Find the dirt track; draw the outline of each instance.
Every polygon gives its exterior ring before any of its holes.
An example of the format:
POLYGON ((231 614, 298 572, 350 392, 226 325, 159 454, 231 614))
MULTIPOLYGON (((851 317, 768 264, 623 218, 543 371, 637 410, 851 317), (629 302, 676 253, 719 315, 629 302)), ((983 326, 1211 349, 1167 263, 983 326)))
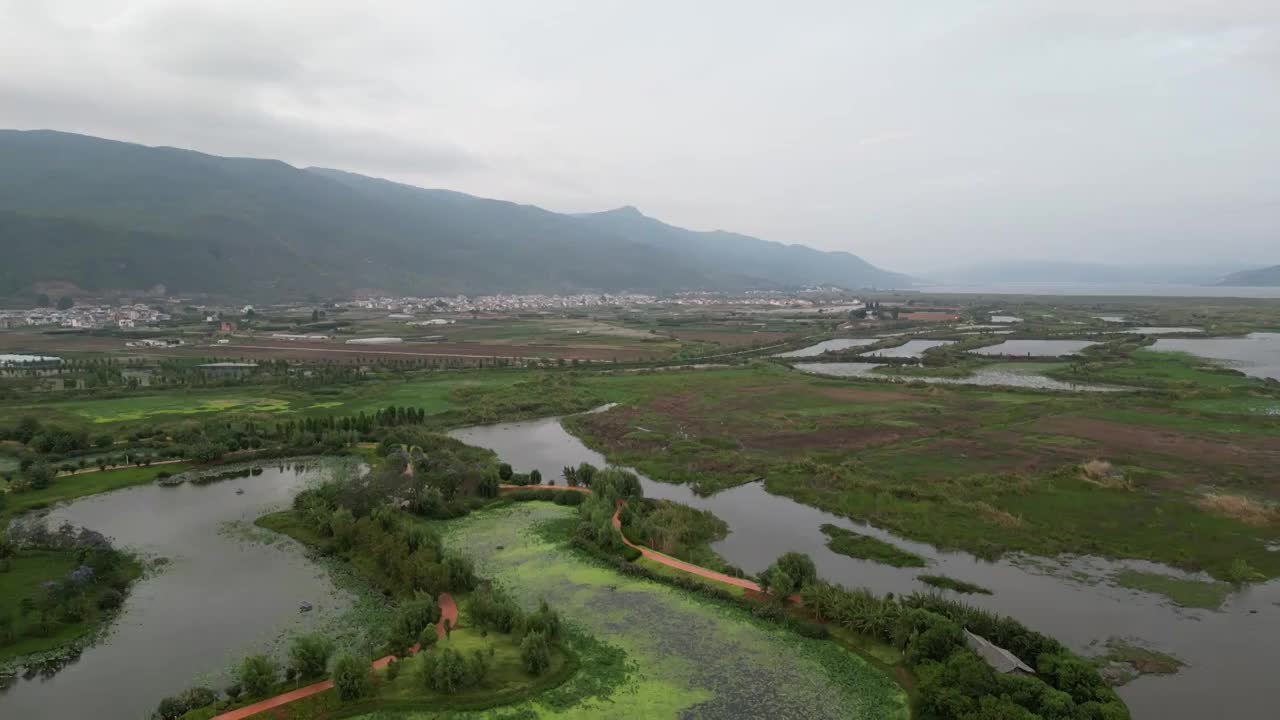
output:
MULTIPOLYGON (((333 680, 326 680, 300 688, 215 716, 212 720, 243 720, 267 711, 326 691, 334 687, 333 680)), ((446 633, 444 626, 446 619, 452 625, 457 624, 458 608, 450 593, 441 593, 438 600, 441 612, 441 618, 436 627, 437 637, 443 637, 446 633)), ((372 667, 377 670, 385 667, 396 657, 389 655, 373 661, 372 667)), ((410 650, 410 655, 415 654, 421 648, 417 643, 410 650)))

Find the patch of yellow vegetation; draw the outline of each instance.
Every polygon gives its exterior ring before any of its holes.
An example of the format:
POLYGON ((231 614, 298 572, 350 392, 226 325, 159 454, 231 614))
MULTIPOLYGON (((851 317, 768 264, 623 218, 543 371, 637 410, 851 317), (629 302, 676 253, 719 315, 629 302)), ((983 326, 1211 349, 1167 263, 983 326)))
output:
POLYGON ((1197 506, 1209 512, 1233 518, 1252 526, 1264 526, 1275 523, 1280 523, 1280 507, 1275 504, 1242 495, 1211 492, 1203 495, 1194 502, 1197 506))
POLYGON ((1110 462, 1099 459, 1093 459, 1080 466, 1082 477, 1085 481, 1106 488, 1112 489, 1133 490, 1132 483, 1117 469, 1110 462))
POLYGON ((972 508, 976 510, 985 520, 1002 527, 1008 528, 1023 527, 1024 521, 1019 517, 998 509, 983 501, 978 501, 971 504, 972 508))

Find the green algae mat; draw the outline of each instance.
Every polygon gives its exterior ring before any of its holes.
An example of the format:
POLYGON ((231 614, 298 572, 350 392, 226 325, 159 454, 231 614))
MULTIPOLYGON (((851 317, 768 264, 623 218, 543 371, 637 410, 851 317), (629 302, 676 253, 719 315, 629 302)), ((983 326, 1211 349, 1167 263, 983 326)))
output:
MULTIPOLYGON (((569 642, 579 657, 582 670, 564 685, 523 704, 460 717, 517 718, 849 718, 888 719, 908 717, 906 694, 888 677, 833 642, 803 638, 732 608, 647 580, 627 577, 572 554, 551 527, 562 531, 574 510, 543 503, 524 503, 471 514, 462 519, 436 524, 448 547, 474 559, 479 574, 496 580, 531 607, 544 597, 571 624, 569 642)), ((428 711, 400 717, 427 718, 436 716, 428 711)))

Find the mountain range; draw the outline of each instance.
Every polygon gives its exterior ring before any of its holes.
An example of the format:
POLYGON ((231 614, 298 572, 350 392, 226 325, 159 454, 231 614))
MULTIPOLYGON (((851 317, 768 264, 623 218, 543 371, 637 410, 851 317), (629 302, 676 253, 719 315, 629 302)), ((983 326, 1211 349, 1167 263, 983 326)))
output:
POLYGON ((1280 286, 1280 265, 1270 267, 1240 271, 1228 275, 1216 284, 1223 286, 1248 287, 1273 287, 1280 286))
POLYGON ((0 296, 17 296, 49 283, 71 285, 90 293, 166 286, 171 293, 271 298, 349 295, 360 291, 421 295, 506 292, 737 290, 832 285, 848 288, 908 286, 910 277, 878 268, 851 253, 822 251, 722 231, 698 232, 666 224, 629 207, 591 214, 569 214, 444 190, 430 190, 332 169, 298 168, 276 160, 220 157, 176 148, 152 147, 54 131, 0 130, 0 244, 6 260, 0 268, 0 296))

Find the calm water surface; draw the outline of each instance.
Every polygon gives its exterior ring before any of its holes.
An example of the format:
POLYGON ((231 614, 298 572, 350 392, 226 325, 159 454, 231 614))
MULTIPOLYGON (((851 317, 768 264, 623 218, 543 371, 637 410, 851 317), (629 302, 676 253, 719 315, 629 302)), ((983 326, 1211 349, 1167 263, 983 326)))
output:
POLYGON ((908 358, 919 357, 928 349, 945 345, 952 344, 953 340, 936 340, 914 339, 896 347, 874 351, 868 355, 874 357, 908 358))
POLYGON ((1208 359, 1219 361, 1252 377, 1280 379, 1280 333, 1252 333, 1242 338, 1173 338, 1157 340, 1151 349, 1158 351, 1186 352, 1208 359))
POLYGON ((228 682, 220 673, 245 654, 270 650, 278 635, 315 629, 349 605, 352 597, 334 587, 327 572, 307 559, 301 547, 285 539, 270 545, 249 541, 230 529, 230 523, 249 523, 265 512, 286 507, 294 494, 320 470, 267 467, 261 475, 198 486, 187 484, 176 487, 140 486, 79 500, 51 512, 48 521, 55 526, 65 521, 104 533, 121 546, 148 556, 169 558, 167 566, 135 583, 107 638, 84 652, 80 659, 48 678, 20 679, 0 696, 0 718, 130 720, 148 717, 162 697, 182 691, 204 676, 218 689, 228 682), (317 609, 300 615, 299 603, 312 602, 317 609))
POLYGON ((1097 344, 1093 342, 1074 340, 1007 340, 999 344, 975 349, 972 353, 982 355, 1050 357, 1058 357, 1077 353, 1086 348, 1097 344))
POLYGON ((797 363, 792 366, 797 370, 811 374, 847 378, 865 378, 883 381, 898 380, 904 382, 920 381, 929 384, 1008 386, 1032 389, 1086 392, 1121 392, 1127 388, 1098 385, 1066 383, 1040 374, 1040 367, 1011 363, 981 368, 964 378, 919 376, 897 376, 874 373, 873 369, 886 366, 876 363, 797 363))
MULTIPOLYGON (((1116 562, 1095 558, 1076 558, 1062 564, 1021 558, 987 563, 966 553, 946 553, 766 492, 761 482, 744 485, 705 498, 697 496, 686 486, 665 484, 641 477, 646 496, 669 499, 712 511, 729 525, 731 533, 714 547, 725 559, 749 572, 760 572, 781 553, 793 550, 810 554, 823 576, 850 586, 866 586, 878 592, 908 592, 927 589, 914 578, 920 572, 940 573, 979 583, 995 592, 993 596, 964 596, 967 602, 1010 615, 1083 651, 1111 637, 1130 637, 1183 658, 1190 665, 1174 677, 1142 677, 1119 690, 1138 720, 1201 720, 1205 718, 1274 718, 1275 669, 1280 662, 1280 582, 1271 582, 1235 595, 1220 612, 1171 608, 1160 597, 1108 585, 1105 578, 1128 567, 1178 574, 1175 570, 1143 562, 1116 562), (898 569, 831 553, 819 528, 825 522, 877 536, 926 557, 931 565, 925 570, 898 569)), ((562 467, 588 461, 602 467, 606 460, 566 432, 555 417, 542 420, 463 429, 450 434, 469 444, 490 448, 521 472, 539 468, 544 477, 558 478, 562 467)))
POLYGON ((879 338, 839 338, 820 342, 811 346, 775 355, 779 357, 812 357, 820 355, 825 352, 869 345, 879 341, 879 338))

